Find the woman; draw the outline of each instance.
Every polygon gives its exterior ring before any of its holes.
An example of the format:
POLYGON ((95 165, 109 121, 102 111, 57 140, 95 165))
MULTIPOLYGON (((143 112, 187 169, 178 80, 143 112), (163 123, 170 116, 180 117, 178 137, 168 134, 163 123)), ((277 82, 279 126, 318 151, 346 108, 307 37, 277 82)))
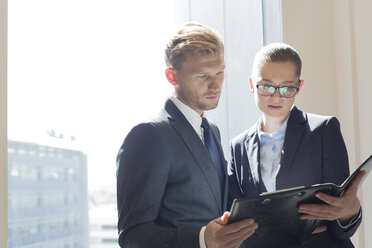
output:
MULTIPOLYGON (((296 50, 285 44, 276 43, 264 47, 256 54, 250 79, 250 88, 255 97, 255 101, 262 114, 256 124, 232 140, 231 149, 231 162, 229 166, 229 202, 236 198, 257 196, 263 192, 277 190, 299 186, 310 186, 314 184, 330 182, 340 185, 349 175, 349 170, 347 152, 340 130, 339 122, 335 117, 323 116, 307 113, 297 108, 294 104, 296 95, 300 92, 303 82, 300 78, 301 72, 301 60, 296 50)), ((356 195, 359 181, 364 174, 360 174, 351 188, 342 197, 333 197, 320 193, 316 195, 326 204, 304 204, 299 207, 299 211, 302 215, 301 219, 315 219, 328 220, 327 225, 319 227, 314 231, 314 235, 301 247, 335 247, 339 248, 354 247, 349 238, 354 234, 361 221, 361 211, 360 203, 356 195)))

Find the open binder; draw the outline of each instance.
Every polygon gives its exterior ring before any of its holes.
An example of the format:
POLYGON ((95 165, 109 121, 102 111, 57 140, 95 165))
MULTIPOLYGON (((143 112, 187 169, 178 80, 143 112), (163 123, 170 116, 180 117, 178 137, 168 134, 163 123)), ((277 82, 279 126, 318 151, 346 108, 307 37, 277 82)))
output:
POLYGON ((364 170, 368 173, 362 178, 362 183, 372 169, 372 155, 367 159, 339 186, 331 183, 318 184, 307 187, 303 186, 275 191, 274 192, 264 193, 257 197, 249 198, 239 198, 234 200, 230 211, 229 224, 247 218, 253 218, 259 225, 254 234, 242 243, 241 248, 256 247, 263 248, 284 247, 291 247, 303 244, 307 239, 311 237, 313 231, 321 224, 322 220, 301 220, 298 211, 298 206, 304 203, 324 203, 314 195, 318 192, 323 192, 335 196, 340 196, 346 191, 355 177, 360 171, 364 170))

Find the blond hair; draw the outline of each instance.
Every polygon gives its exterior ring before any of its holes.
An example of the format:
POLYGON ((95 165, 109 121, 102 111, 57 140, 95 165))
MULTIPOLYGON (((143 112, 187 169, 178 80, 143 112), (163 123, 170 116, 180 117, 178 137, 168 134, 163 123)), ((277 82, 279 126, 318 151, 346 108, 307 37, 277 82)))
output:
POLYGON ((221 39, 215 31, 208 27, 204 25, 197 23, 192 22, 190 23, 185 23, 170 40, 166 46, 165 53, 165 57, 166 65, 173 68, 177 70, 180 69, 182 64, 185 60, 187 55, 206 54, 214 54, 219 53, 224 51, 223 43, 221 39))

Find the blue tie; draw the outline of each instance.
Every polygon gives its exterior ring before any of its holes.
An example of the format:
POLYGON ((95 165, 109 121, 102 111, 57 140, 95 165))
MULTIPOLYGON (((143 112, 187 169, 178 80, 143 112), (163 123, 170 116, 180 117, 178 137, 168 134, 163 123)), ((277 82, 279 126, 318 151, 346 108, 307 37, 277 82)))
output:
POLYGON ((219 178, 221 187, 221 191, 223 194, 224 184, 224 173, 223 166, 221 162, 221 159, 219 151, 211 129, 206 118, 202 118, 202 122, 201 127, 203 128, 204 134, 204 139, 205 145, 210 154, 210 155, 218 173, 219 178))

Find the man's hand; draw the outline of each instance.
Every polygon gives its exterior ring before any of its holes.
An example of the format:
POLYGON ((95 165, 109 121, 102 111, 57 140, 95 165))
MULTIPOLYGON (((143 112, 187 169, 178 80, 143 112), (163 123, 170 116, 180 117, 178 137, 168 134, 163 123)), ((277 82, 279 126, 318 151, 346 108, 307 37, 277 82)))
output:
POLYGON ((240 221, 227 225, 228 220, 230 213, 226 211, 221 218, 218 218, 210 222, 206 227, 204 235, 205 239, 206 246, 209 248, 217 248, 221 247, 226 248, 232 248, 239 247, 243 241, 252 235, 259 225, 252 219, 247 219, 240 221))
POLYGON ((323 232, 327 230, 327 226, 319 226, 311 233, 314 234, 315 234, 323 232))
POLYGON ((303 213, 300 219, 307 219, 328 220, 332 221, 338 219, 342 225, 348 224, 358 213, 361 207, 360 202, 357 196, 357 192, 359 184, 366 173, 366 171, 360 171, 356 176, 353 181, 351 185, 342 196, 338 197, 334 197, 323 193, 317 193, 316 196, 327 204, 303 204, 299 206, 298 212, 303 213))

